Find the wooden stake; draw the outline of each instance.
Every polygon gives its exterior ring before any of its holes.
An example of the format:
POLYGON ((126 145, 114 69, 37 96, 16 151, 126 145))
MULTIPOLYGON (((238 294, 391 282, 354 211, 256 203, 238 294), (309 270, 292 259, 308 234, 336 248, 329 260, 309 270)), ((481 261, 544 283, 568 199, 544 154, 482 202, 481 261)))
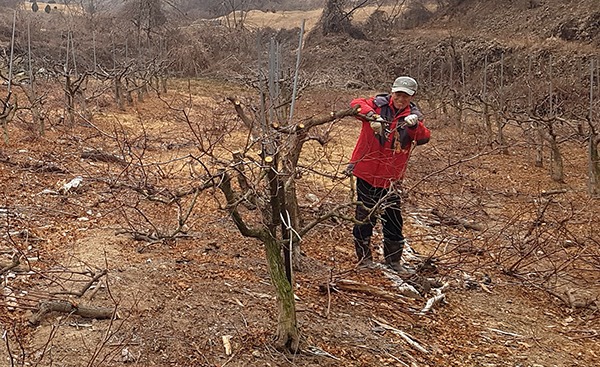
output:
MULTIPOLYGON (((16 10, 14 13, 13 19, 13 23, 11 41, 11 47, 9 65, 8 90, 9 94, 11 90, 12 76, 13 59, 14 51, 14 38, 16 22, 16 10)), ((8 97, 7 99, 7 104, 8 102, 8 97)))
POLYGON ((304 30, 305 26, 305 19, 303 19, 300 31, 299 44, 298 48, 297 59, 294 78, 293 89, 290 110, 289 123, 291 126, 292 122, 294 109, 294 104, 296 97, 297 91, 297 87, 298 75, 301 57, 301 51, 302 47, 304 30))
POLYGON ((594 76, 594 59, 590 60, 590 83, 589 104, 589 120, 590 124, 592 123, 593 119, 593 104, 594 76))
POLYGON ((552 70, 552 54, 550 54, 549 65, 549 114, 551 118, 553 114, 553 84, 552 77, 553 79, 552 70))

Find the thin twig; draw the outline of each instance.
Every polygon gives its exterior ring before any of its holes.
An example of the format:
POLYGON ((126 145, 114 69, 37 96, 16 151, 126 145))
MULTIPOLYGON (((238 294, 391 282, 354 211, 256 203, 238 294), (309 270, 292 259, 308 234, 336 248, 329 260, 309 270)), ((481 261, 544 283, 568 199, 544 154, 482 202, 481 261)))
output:
POLYGON ((78 297, 80 297, 90 288, 93 283, 103 276, 107 274, 107 270, 106 269, 96 273, 83 287, 81 290, 76 292, 72 291, 63 291, 53 292, 50 294, 55 295, 74 295, 78 297))

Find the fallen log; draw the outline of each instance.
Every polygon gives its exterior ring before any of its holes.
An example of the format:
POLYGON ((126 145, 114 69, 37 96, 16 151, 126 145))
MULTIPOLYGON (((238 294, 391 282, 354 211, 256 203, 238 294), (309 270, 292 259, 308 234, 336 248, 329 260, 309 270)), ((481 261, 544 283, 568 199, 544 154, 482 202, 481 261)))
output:
POLYGON ((100 150, 89 148, 84 147, 80 155, 82 159, 88 159, 93 161, 111 163, 115 163, 123 165, 128 165, 127 161, 120 157, 116 155, 104 152, 100 150))
POLYGON ((51 312, 58 312, 78 315, 85 318, 106 319, 112 318, 113 316, 117 317, 116 310, 112 308, 106 308, 93 306, 89 306, 78 304, 68 301, 60 300, 62 301, 41 301, 39 304, 38 311, 31 316, 29 320, 30 324, 34 326, 39 325, 40 322, 43 316, 51 312))
POLYGON ((416 341, 414 339, 411 335, 403 331, 398 329, 391 326, 385 322, 377 320, 378 319, 373 319, 374 322, 385 329, 391 331, 396 334, 402 337, 410 346, 419 351, 425 354, 429 354, 429 351, 416 341))
POLYGON ((0 155, 0 162, 12 166, 17 166, 21 169, 35 172, 56 173, 68 174, 69 171, 51 162, 47 162, 30 159, 30 161, 23 161, 11 160, 11 158, 6 156, 0 155))
POLYGON ((473 229, 471 230, 481 231, 485 229, 484 225, 481 223, 470 221, 465 219, 452 217, 444 214, 439 210, 434 208, 431 212, 434 216, 435 215, 440 218, 440 223, 451 226, 462 226, 467 229, 473 229))

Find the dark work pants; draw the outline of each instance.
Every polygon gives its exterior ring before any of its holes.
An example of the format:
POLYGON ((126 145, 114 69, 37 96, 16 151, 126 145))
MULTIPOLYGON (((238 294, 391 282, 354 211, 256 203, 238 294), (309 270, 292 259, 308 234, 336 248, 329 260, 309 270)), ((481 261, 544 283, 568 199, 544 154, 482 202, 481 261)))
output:
MULTIPOLYGON (((369 210, 359 205, 357 206, 355 216, 357 220, 364 221, 369 217, 369 211, 381 200, 380 207, 383 211, 381 218, 383 226, 383 234, 384 240, 393 241, 403 241, 404 239, 402 232, 403 221, 401 215, 401 199, 395 192, 384 188, 374 187, 362 179, 357 177, 356 189, 357 191, 357 199, 363 203, 369 210)), ((372 236, 373 228, 377 221, 377 213, 373 213, 369 219, 369 223, 360 225, 355 225, 353 229, 353 236, 358 239, 363 240, 372 236)))

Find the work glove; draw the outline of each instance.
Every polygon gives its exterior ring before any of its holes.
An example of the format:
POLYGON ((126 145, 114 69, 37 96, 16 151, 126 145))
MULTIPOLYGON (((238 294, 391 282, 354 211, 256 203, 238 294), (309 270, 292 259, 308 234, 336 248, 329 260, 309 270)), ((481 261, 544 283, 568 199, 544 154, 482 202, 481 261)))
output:
POLYGON ((418 118, 419 117, 415 114, 410 114, 404 118, 404 121, 407 127, 413 127, 417 125, 419 121, 418 118))
POLYGON ((374 120, 370 121, 370 125, 373 130, 375 134, 381 135, 383 131, 383 124, 385 121, 381 116, 377 114, 372 111, 370 111, 366 116, 374 120))
POLYGON ((350 163, 346 168, 344 171, 344 175, 348 177, 352 176, 355 165, 354 163, 350 163))

